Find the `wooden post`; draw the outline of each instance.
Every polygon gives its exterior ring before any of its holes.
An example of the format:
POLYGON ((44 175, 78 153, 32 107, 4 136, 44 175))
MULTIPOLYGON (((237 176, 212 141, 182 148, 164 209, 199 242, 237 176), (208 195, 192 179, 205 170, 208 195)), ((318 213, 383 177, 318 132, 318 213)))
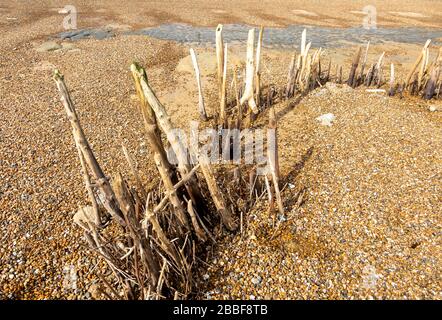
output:
POLYGON ((97 227, 101 227, 102 225, 101 217, 97 202, 92 186, 90 176, 88 172, 84 157, 82 152, 78 145, 76 145, 82 169, 83 178, 85 183, 86 188, 92 205, 94 216, 94 222, 97 227))
POLYGON ((375 66, 374 64, 372 65, 371 65, 367 73, 365 80, 365 86, 369 87, 373 79, 375 66))
POLYGON ((220 103, 223 103, 223 95, 226 93, 223 93, 223 84, 224 64, 225 66, 224 57, 225 55, 224 50, 224 46, 222 33, 223 25, 219 24, 216 29, 216 43, 215 41, 216 47, 217 69, 217 75, 219 92, 220 110, 221 112, 225 107, 220 103))
POLYGON ((189 214, 190 215, 193 227, 194 227, 195 233, 199 239, 203 242, 205 242, 207 239, 206 235, 203 229, 199 226, 197 215, 193 207, 192 201, 190 200, 189 200, 187 205, 187 209, 189 214))
POLYGON ((380 57, 376 65, 376 78, 377 83, 376 83, 379 88, 382 84, 383 80, 383 73, 382 69, 383 65, 383 61, 385 54, 385 52, 383 52, 380 57))
POLYGON ((394 65, 395 64, 391 63, 390 76, 390 83, 389 96, 394 96, 395 92, 395 74, 394 65))
POLYGON ((356 73, 359 63, 362 48, 359 46, 356 54, 353 60, 351 69, 347 83, 350 87, 355 88, 357 83, 357 78, 356 73))
POLYGON ((149 145, 153 152, 159 154, 161 157, 163 165, 167 166, 169 170, 171 166, 169 162, 162 142, 161 137, 160 131, 157 124, 155 113, 152 108, 149 104, 144 94, 141 84, 141 80, 147 83, 147 76, 145 70, 141 66, 134 62, 130 67, 135 84, 136 89, 140 102, 140 110, 142 115, 145 128, 147 134, 147 138, 149 145))
POLYGON ((73 134, 76 144, 80 149, 85 161, 91 172, 97 186, 104 196, 103 204, 106 209, 117 222, 124 226, 125 224, 122 213, 115 198, 114 192, 107 178, 98 163, 93 152, 92 151, 81 126, 73 103, 68 90, 64 82, 63 75, 58 70, 54 70, 54 79, 61 96, 61 100, 68 118, 71 124, 73 134))
POLYGON ((124 214, 127 224, 127 228, 135 245, 140 252, 142 263, 144 264, 150 275, 152 284, 156 284, 159 276, 159 266, 157 260, 155 259, 149 243, 141 231, 141 226, 135 215, 135 210, 132 196, 121 174, 117 174, 113 180, 113 187, 115 191, 116 197, 124 214))
POLYGON ((367 60, 368 56, 369 47, 370 45, 370 41, 368 41, 367 44, 363 61, 361 66, 361 70, 359 78, 361 83, 364 83, 364 73, 367 60))
POLYGON ((342 82, 342 66, 339 66, 339 71, 338 80, 338 84, 341 84, 342 82))
POLYGON ((221 217, 222 222, 228 229, 232 231, 237 229, 237 225, 234 220, 233 216, 225 201, 222 193, 218 186, 213 172, 211 166, 210 161, 207 155, 199 154, 199 161, 203 174, 205 178, 211 195, 213 199, 215 205, 221 217))
POLYGON ((148 210, 147 205, 146 208, 146 213, 145 211, 146 220, 150 222, 152 226, 153 231, 155 232, 157 236, 160 241, 159 242, 162 249, 174 260, 177 265, 180 265, 180 260, 181 260, 178 254, 176 249, 167 237, 160 225, 160 224, 155 213, 148 210))
POLYGON ((305 29, 304 29, 301 36, 301 46, 300 48, 301 56, 305 56, 306 42, 306 34, 307 30, 305 29))
POLYGON ((240 130, 241 129, 242 115, 242 106, 240 102, 240 100, 238 88, 237 73, 237 69, 235 65, 233 72, 233 77, 234 89, 235 93, 236 103, 238 110, 236 125, 236 128, 240 130))
POLYGON ((190 53, 195 72, 197 83, 198 88, 199 102, 198 104, 199 108, 199 112, 201 120, 206 121, 207 121, 207 116, 204 103, 203 92, 201 82, 201 77, 196 55, 193 49, 194 48, 190 48, 190 53))
POLYGON ((286 97, 287 99, 291 97, 293 93, 294 84, 295 80, 294 78, 295 74, 295 66, 296 54, 293 54, 292 57, 289 67, 287 78, 286 93, 286 97))
POLYGON ((275 191, 275 195, 279 210, 280 214, 284 214, 284 209, 281 195, 279 187, 279 159, 278 154, 277 131, 277 125, 275 111, 272 107, 269 112, 269 123, 268 127, 270 130, 274 130, 274 137, 275 139, 274 150, 268 154, 269 165, 275 191))
MULTIPOLYGON (((159 125, 166 136, 177 158, 178 164, 178 169, 182 177, 186 176, 191 170, 190 159, 186 148, 180 140, 173 127, 169 117, 163 105, 162 105, 149 85, 146 79, 140 77, 140 85, 146 100, 154 112, 159 125)), ((192 177, 186 185, 188 192, 194 203, 199 204, 202 197, 195 177, 192 177)))
POLYGON ((427 48, 428 48, 431 42, 430 38, 425 44, 418 58, 407 76, 405 83, 405 88, 409 88, 408 87, 413 76, 417 68, 421 62, 423 58, 427 48))
POLYGON ((250 29, 248 35, 247 49, 246 72, 246 84, 244 92, 239 103, 243 104, 247 101, 249 106, 253 112, 253 113, 258 114, 258 109, 254 97, 254 76, 255 72, 254 63, 254 29, 250 29))
POLYGON ((262 25, 260 28, 257 45, 256 54, 255 78, 255 98, 257 106, 259 107, 261 103, 260 99, 261 95, 261 79, 260 68, 261 50, 263 38, 263 33, 264 29, 262 25))
POLYGON ((227 43, 225 44, 223 61, 224 63, 223 67, 222 82, 221 90, 220 105, 220 121, 222 126, 225 127, 226 125, 227 118, 226 111, 226 92, 227 72, 227 56, 228 52, 227 47, 227 43))
POLYGON ((424 97, 426 100, 430 100, 434 95, 436 90, 436 86, 440 76, 440 66, 437 66, 437 67, 433 69, 431 73, 430 78, 425 89, 424 96, 424 97))
POLYGON ((418 78, 417 90, 418 92, 421 90, 423 78, 425 74, 428 63, 429 55, 429 50, 430 49, 426 48, 423 53, 423 56, 420 71, 419 69, 418 78))
POLYGON ((327 76, 326 74, 325 82, 331 81, 330 80, 331 75, 332 59, 330 59, 327 71, 327 76))
POLYGON ((176 215, 181 224, 188 230, 190 230, 189 222, 186 216, 184 208, 177 194, 176 190, 172 181, 170 177, 171 174, 167 167, 162 163, 161 158, 158 154, 154 154, 154 160, 159 173, 164 185, 166 192, 173 207, 176 215))

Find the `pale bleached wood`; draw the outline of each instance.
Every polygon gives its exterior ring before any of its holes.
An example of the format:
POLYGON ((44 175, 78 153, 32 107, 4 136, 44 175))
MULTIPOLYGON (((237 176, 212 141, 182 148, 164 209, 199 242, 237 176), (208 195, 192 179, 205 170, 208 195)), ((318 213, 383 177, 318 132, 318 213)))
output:
POLYGON ((191 221, 195 231, 196 236, 197 234, 198 239, 202 241, 203 242, 207 241, 207 239, 206 235, 204 231, 200 226, 198 221, 197 214, 195 211, 191 200, 189 200, 187 206, 187 210, 191 218, 191 221))
POLYGON ((260 106, 261 102, 260 103, 261 91, 261 75, 260 70, 261 52, 263 37, 264 28, 265 27, 261 26, 259 32, 258 40, 257 45, 256 51, 255 76, 255 100, 258 107, 260 106))
POLYGON ((199 163, 192 168, 192 170, 177 183, 174 186, 173 190, 169 191, 171 192, 165 191, 165 195, 156 207, 154 208, 153 213, 157 213, 161 211, 167 203, 169 201, 169 197, 170 193, 174 193, 180 188, 186 184, 193 176, 200 166, 199 163))
POLYGON ((82 171, 83 177, 88 194, 90 200, 92 205, 92 208, 94 216, 94 222, 97 227, 101 227, 102 226, 101 217, 97 202, 92 186, 90 176, 88 172, 87 166, 82 152, 79 146, 76 143, 76 146, 82 169, 82 171))
POLYGON ((226 42, 224 49, 224 56, 223 60, 224 66, 223 64, 222 85, 221 89, 220 108, 220 117, 221 123, 224 127, 226 124, 227 117, 226 112, 226 93, 227 73, 228 55, 227 44, 226 42))
POLYGON ((260 71, 261 52, 262 48, 263 36, 264 28, 265 27, 261 26, 259 31, 258 42, 257 41, 256 56, 255 73, 259 73, 260 71))
POLYGON ((364 58, 361 67, 361 69, 359 78, 362 83, 364 82, 364 77, 365 67, 367 62, 369 49, 370 45, 370 41, 368 41, 366 47, 364 58))
POLYGON ((258 114, 258 109, 254 97, 254 77, 255 73, 254 62, 254 29, 250 29, 248 35, 247 49, 246 70, 246 83, 243 95, 241 98, 240 103, 243 104, 247 101, 249 106, 253 112, 253 113, 258 114))
POLYGON ((427 68, 429 57, 429 50, 427 47, 424 51, 422 61, 421 66, 418 73, 418 81, 417 90, 420 91, 422 86, 423 79, 427 68))
POLYGON ((394 96, 395 92, 394 93, 395 87, 395 70, 394 65, 395 64, 391 63, 390 72, 390 83, 389 96, 394 96))
POLYGON ((115 195, 120 205, 121 209, 124 214, 127 228, 134 242, 134 245, 138 248, 141 257, 141 261, 149 272, 152 284, 157 284, 159 277, 159 266, 157 261, 154 256, 149 242, 144 235, 142 231, 141 225, 135 215, 134 200, 121 174, 118 174, 113 178, 112 185, 115 191, 115 195))
POLYGON ((142 197, 145 199, 147 196, 146 192, 140 178, 139 173, 134 162, 134 161, 129 153, 129 152, 124 144, 122 144, 122 149, 128 164, 133 176, 134 176, 137 186, 142 197))
POLYGON ((292 89, 294 85, 294 81, 293 77, 294 77, 295 66, 296 54, 293 54, 291 60, 288 71, 287 79, 286 92, 286 98, 292 97, 291 96, 292 89))
POLYGON ((180 257, 176 249, 167 237, 162 228, 155 213, 148 210, 148 206, 146 204, 145 219, 151 223, 153 231, 155 232, 159 240, 162 249, 174 260, 177 265, 180 265, 180 257))
POLYGON ((144 69, 140 65, 133 63, 130 68, 135 84, 137 94, 139 98, 140 102, 140 109, 143 119, 143 121, 147 135, 147 139, 150 147, 153 153, 161 155, 161 160, 163 165, 167 166, 168 170, 172 168, 168 160, 162 141, 156 118, 155 113, 152 108, 149 104, 144 94, 143 90, 141 86, 141 80, 147 83, 147 75, 144 69))
POLYGON ((271 108, 269 112, 269 123, 268 127, 270 130, 274 130, 275 139, 274 150, 268 150, 268 162, 269 160, 270 173, 272 177, 276 200, 280 214, 284 214, 284 209, 280 190, 279 185, 279 160, 278 153, 277 130, 277 125, 276 116, 274 108, 271 108))
POLYGON ((198 95, 199 97, 198 102, 198 106, 200 117, 203 121, 207 121, 207 114, 205 108, 203 93, 202 87, 201 80, 200 70, 198 64, 197 57, 193 49, 194 48, 190 48, 190 53, 195 73, 198 89, 198 95))
POLYGON ((306 46, 306 34, 307 30, 305 29, 304 29, 301 36, 301 46, 300 48, 301 56, 305 56, 306 46))
POLYGON ((185 228, 189 229, 189 223, 185 212, 184 207, 179 198, 177 194, 177 190, 174 187, 174 185, 170 177, 171 175, 170 171, 163 164, 161 161, 161 157, 155 153, 154 158, 155 163, 166 190, 166 194, 168 195, 170 203, 172 204, 175 213, 178 219, 185 228))
POLYGON ((431 39, 428 39, 423 48, 420 54, 410 71, 406 78, 404 87, 406 88, 409 86, 411 79, 413 76, 416 70, 421 63, 427 48, 429 47, 431 43, 431 39))
POLYGON ((217 80, 218 84, 219 96, 220 101, 221 101, 222 93, 223 73, 224 65, 224 47, 223 38, 222 34, 223 26, 222 24, 219 24, 216 29, 215 38, 216 36, 215 42, 216 48, 217 70, 217 80))
MULTIPOLYGON (((440 76, 442 72, 442 46, 439 50, 438 54, 432 66, 432 69, 430 73, 430 77, 426 85, 424 92, 424 98, 428 100, 432 98, 435 95, 437 86, 440 76)), ((437 97, 439 97, 440 93, 440 85, 438 90, 437 97)))
POLYGON ((114 192, 108 180, 97 161, 93 152, 87 140, 82 128, 73 103, 68 90, 65 84, 63 76, 58 70, 54 70, 54 78, 61 97, 61 101, 63 105, 69 121, 70 121, 74 138, 76 143, 84 157, 85 162, 90 170, 95 182, 95 184, 101 192, 103 196, 103 205, 112 217, 121 225, 125 225, 122 213, 115 198, 114 192))
POLYGON ((223 223, 228 229, 232 231, 237 229, 237 225, 234 220, 232 213, 228 206, 218 185, 217 184, 210 162, 209 158, 205 154, 201 154, 198 156, 202 171, 208 186, 209 190, 216 208, 220 215, 223 223))
MULTIPOLYGON (((191 170, 190 159, 187 148, 185 146, 178 136, 164 107, 156 96, 146 79, 140 77, 140 85, 146 100, 155 113, 158 124, 166 136, 176 156, 178 163, 178 169, 182 177, 186 176, 191 170)), ((187 182, 186 187, 192 200, 197 204, 202 198, 195 175, 187 182)))
POLYGON ((383 66, 383 62, 385 54, 385 52, 383 52, 379 58, 377 63, 376 66, 376 71, 377 83, 376 83, 379 88, 382 84, 383 78, 383 69, 382 71, 383 66))
POLYGON ((237 74, 237 70, 236 65, 233 71, 233 79, 236 102, 236 105, 238 109, 237 117, 236 126, 237 129, 241 129, 242 115, 242 107, 240 101, 238 85, 237 74))

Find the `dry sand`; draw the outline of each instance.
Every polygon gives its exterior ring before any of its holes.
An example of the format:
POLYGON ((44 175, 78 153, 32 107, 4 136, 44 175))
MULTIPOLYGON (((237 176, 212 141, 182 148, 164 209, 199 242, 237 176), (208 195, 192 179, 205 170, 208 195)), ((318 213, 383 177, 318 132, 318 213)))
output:
MULTIPOLYGON (((429 105, 421 101, 391 99, 357 90, 337 89, 334 94, 318 89, 302 100, 278 104, 282 173, 285 182, 293 184, 294 188, 285 190, 289 220, 281 225, 281 234, 276 241, 269 241, 266 236, 268 221, 265 211, 259 208, 251 215, 246 235, 240 240, 239 235, 228 236, 209 258, 210 269, 201 271, 201 278, 207 273, 210 279, 202 283, 202 290, 215 298, 353 298, 440 298, 441 288, 440 269, 442 112, 428 112, 429 105), (320 126, 314 118, 328 112, 336 114, 336 123, 330 128, 320 126), (299 190, 305 190, 305 203, 297 210, 292 204, 299 190), (231 257, 221 264, 225 256, 231 257)), ((61 18, 56 9, 64 5, 60 2, 35 1, 31 8, 26 1, 7 1, 0 6, 0 216, 0 298, 89 298, 88 288, 96 280, 93 274, 97 262, 84 246, 80 231, 72 223, 72 215, 87 199, 70 130, 51 76, 52 68, 57 67, 64 73, 86 133, 106 173, 129 172, 120 148, 123 141, 135 156, 147 187, 156 185, 156 175, 145 141, 141 122, 136 110, 135 92, 128 68, 132 61, 138 61, 147 67, 150 82, 177 126, 187 128, 191 120, 198 119, 196 88, 186 46, 140 36, 118 37, 101 41, 85 40, 74 43, 75 49, 39 53, 35 50, 49 35, 62 31, 61 18), (71 271, 78 277, 76 290, 66 280, 71 271)), ((139 9, 135 2, 125 3, 110 1, 74 2, 80 10, 79 26, 101 26, 112 23, 128 24, 133 28, 167 22, 182 22, 209 25, 236 22, 283 26, 295 22, 336 26, 358 25, 360 15, 346 12, 362 10, 363 1, 336 1, 336 6, 324 6, 325 1, 279 1, 278 5, 255 1, 246 1, 234 6, 232 1, 208 2, 198 1, 142 2, 139 9)), ((422 0, 418 5, 408 1, 390 1, 379 6, 379 23, 394 27, 406 23, 440 27, 439 2, 422 0), (418 14, 397 15, 390 12, 414 12, 418 14)), ((391 43, 373 47, 369 60, 374 61, 382 51, 386 51, 387 63, 395 61, 400 75, 404 73, 417 55, 420 46, 391 43)), ((262 68, 264 83, 281 85, 285 78, 290 56, 289 52, 265 49, 262 68)), ((214 78, 213 49, 195 48, 201 58, 203 81, 209 113, 216 107, 216 88, 214 78)), ((327 51, 337 62, 349 64, 355 46, 327 51)), ((231 48, 231 57, 238 61, 244 57, 244 46, 231 48)))
MULTIPOLYGON (((112 0, 83 1, 73 0, 68 4, 76 6, 79 13, 79 28, 103 22, 123 24, 138 27, 157 25, 163 23, 176 22, 210 26, 219 23, 244 23, 253 25, 278 26, 286 26, 290 24, 322 25, 335 27, 360 26, 364 15, 363 10, 365 6, 370 5, 375 6, 377 13, 377 22, 382 26, 421 26, 442 27, 442 2, 433 0, 422 0, 418 2, 407 0, 392 0, 388 1, 376 0, 368 2, 361 0, 335 0, 331 1, 323 0, 247 0, 243 1, 225 0, 212 1, 198 0, 143 1, 136 0, 123 2, 112 0)), ((17 17, 26 21, 34 21, 36 17, 45 18, 56 15, 58 10, 67 4, 62 1, 50 1, 38 0, 29 5, 29 1, 20 0, 16 1, 5 1, 0 7, 0 14, 10 16, 17 17)), ((63 17, 59 17, 60 23, 63 17)))

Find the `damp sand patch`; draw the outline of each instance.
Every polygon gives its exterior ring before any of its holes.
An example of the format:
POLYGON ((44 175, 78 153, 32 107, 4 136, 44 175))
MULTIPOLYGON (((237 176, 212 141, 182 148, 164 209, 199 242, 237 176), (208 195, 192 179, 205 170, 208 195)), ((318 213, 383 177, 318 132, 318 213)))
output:
MULTIPOLYGON (((342 47, 350 43, 361 44, 369 41, 373 44, 391 42, 419 44, 428 39, 442 39, 442 30, 438 29, 410 27, 404 28, 380 28, 367 30, 361 27, 345 28, 330 28, 313 26, 293 25, 286 28, 266 28, 263 41, 263 46, 277 48, 291 48, 297 45, 301 33, 306 27, 313 46, 318 47, 342 47)), ((78 40, 92 38, 101 40, 113 37, 118 33, 125 36, 136 35, 145 35, 154 38, 196 45, 215 46, 215 28, 193 26, 185 24, 163 24, 159 26, 135 30, 118 31, 112 28, 76 30, 60 33, 57 37, 63 40, 78 40)), ((224 42, 233 43, 246 43, 248 32, 252 26, 236 24, 223 25, 224 35, 224 42)))

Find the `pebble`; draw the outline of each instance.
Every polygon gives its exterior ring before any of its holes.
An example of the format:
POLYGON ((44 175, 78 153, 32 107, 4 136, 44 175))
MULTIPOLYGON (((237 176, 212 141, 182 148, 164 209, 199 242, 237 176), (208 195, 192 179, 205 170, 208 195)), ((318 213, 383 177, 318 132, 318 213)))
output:
POLYGON ((326 126, 332 126, 332 122, 336 119, 335 115, 331 113, 326 113, 328 114, 324 114, 316 118, 316 120, 320 122, 321 125, 326 126))
POLYGON ((261 283, 262 279, 260 276, 259 276, 252 278, 251 281, 254 285, 257 285, 261 283))

